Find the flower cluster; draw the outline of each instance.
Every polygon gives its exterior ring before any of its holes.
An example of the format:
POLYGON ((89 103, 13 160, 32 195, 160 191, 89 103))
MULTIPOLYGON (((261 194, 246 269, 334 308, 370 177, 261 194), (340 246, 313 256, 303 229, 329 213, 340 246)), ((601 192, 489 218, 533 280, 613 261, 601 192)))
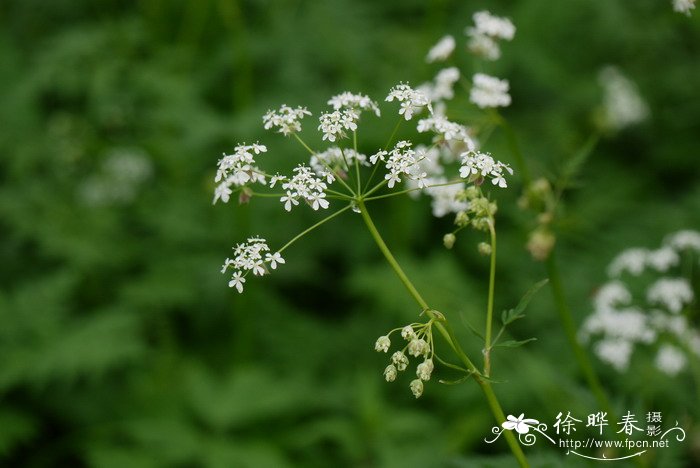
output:
POLYGON ((220 272, 225 273, 230 269, 234 270, 230 281, 229 282, 229 287, 236 288, 239 293, 243 293, 244 285, 246 281, 245 277, 252 271, 253 275, 261 276, 269 272, 268 265, 272 270, 276 269, 278 264, 284 264, 285 261, 279 252, 271 253, 270 249, 265 239, 257 237, 247 238, 247 242, 237 244, 233 249, 234 253, 234 259, 227 258, 220 272))
POLYGON ((674 11, 686 14, 686 15, 690 16, 691 10, 695 9, 696 0, 673 0, 673 7, 674 11))
POLYGON ((419 120, 417 127, 417 131, 421 133, 428 132, 435 132, 437 139, 436 143, 455 141, 465 143, 469 149, 474 149, 475 145, 469 134, 468 130, 465 126, 449 121, 445 116, 434 114, 427 118, 419 120))
POLYGON ((658 343, 655 365, 663 372, 669 375, 675 375, 686 367, 688 352, 700 356, 700 334, 681 312, 695 301, 695 294, 689 281, 685 277, 671 276, 673 268, 679 265, 681 255, 700 252, 700 234, 693 231, 681 231, 667 237, 662 247, 656 250, 634 248, 626 250, 615 258, 608 269, 609 281, 598 290, 594 298, 594 311, 583 324, 580 334, 582 340, 587 341, 593 336, 600 336, 593 349, 599 358, 619 371, 628 369, 635 346, 653 346, 658 343), (645 294, 632 294, 639 289, 635 283, 643 278, 650 278, 645 294))
POLYGON ((406 370, 409 364, 409 356, 424 359, 416 368, 416 378, 410 382, 409 387, 415 397, 419 398, 423 392, 423 382, 430 380, 434 367, 433 358, 435 353, 432 332, 432 320, 426 323, 414 323, 392 330, 386 335, 379 337, 375 343, 375 351, 387 353, 391 346, 391 335, 395 332, 399 332, 406 343, 402 350, 394 352, 391 357, 390 363, 383 372, 386 382, 393 382, 399 373, 406 370))
POLYGON ((425 180, 427 173, 420 170, 420 159, 417 155, 416 151, 412 149, 412 142, 403 140, 396 143, 393 149, 389 151, 379 151, 370 157, 371 164, 376 164, 380 161, 384 162, 386 168, 388 172, 385 176, 388 188, 393 188, 396 183, 401 181, 402 176, 408 179, 416 181, 422 189, 425 185, 425 180))
POLYGON ((451 100, 454 96, 454 84, 460 79, 460 72, 458 68, 454 67, 449 67, 441 70, 437 73, 433 81, 422 84, 417 88, 419 92, 423 93, 431 102, 439 102, 445 100, 451 100))
POLYGON ((512 22, 508 19, 495 16, 487 11, 481 11, 473 14, 474 27, 467 27, 465 33, 470 39, 468 45, 469 50, 473 53, 487 60, 497 60, 501 54, 498 40, 504 40, 509 41, 513 39, 516 29, 512 22))
POLYGON ((335 110, 348 109, 352 109, 361 111, 368 110, 373 112, 378 117, 382 115, 376 102, 370 99, 367 95, 355 94, 348 92, 344 92, 332 97, 328 102, 335 110))
POLYGON ((446 35, 438 41, 438 43, 433 46, 428 53, 426 59, 427 62, 430 63, 438 61, 445 61, 451 55, 454 50, 456 45, 454 37, 450 35, 446 35))
POLYGON ((513 175, 513 170, 507 164, 494 160, 490 154, 478 152, 467 152, 462 155, 460 171, 460 176, 465 179, 474 176, 485 178, 490 176, 493 184, 503 188, 507 188, 507 183, 503 175, 505 170, 508 174, 513 175))
POLYGON ((347 172, 354 163, 355 159, 362 166, 369 165, 366 155, 356 152, 352 148, 343 149, 336 147, 330 147, 324 151, 316 153, 311 156, 310 163, 311 168, 320 176, 328 178, 330 174, 331 179, 327 182, 332 183, 335 174, 339 175, 344 178, 347 177, 347 172))
MULTIPOLYGON (((321 178, 317 177, 313 170, 304 164, 300 164, 293 170, 294 174, 288 181, 285 177, 276 176, 271 183, 271 187, 276 181, 282 181, 282 187, 287 193, 279 199, 284 205, 286 211, 291 211, 292 207, 298 205, 300 199, 304 200, 310 205, 313 210, 326 209, 329 207, 329 203, 326 199, 326 194, 327 184, 321 178)), ((330 174, 326 174, 327 179, 330 174)))
POLYGON ((598 78, 604 92, 601 121, 601 125, 605 128, 613 131, 617 131, 644 121, 649 116, 649 110, 647 105, 641 97, 635 84, 621 73, 619 69, 609 65, 600 71, 598 78))
POLYGON ((353 131, 357 130, 357 122, 359 118, 359 113, 354 109, 348 109, 338 110, 328 113, 322 114, 320 117, 320 124, 318 129, 323 132, 323 140, 329 140, 330 142, 334 142, 339 138, 343 138, 347 136, 344 130, 353 131))
POLYGON ((396 100, 401 103, 399 114, 404 116, 405 120, 410 120, 415 112, 419 112, 426 106, 432 114, 432 107, 429 98, 422 92, 412 88, 407 84, 401 83, 393 87, 392 87, 385 101, 390 102, 396 100))
POLYGON ((300 121, 307 115, 312 115, 305 107, 298 107, 295 109, 283 104, 277 111, 269 110, 263 117, 264 129, 278 128, 280 133, 287 135, 301 131, 301 126, 300 121))
POLYGON ((265 145, 256 144, 250 145, 241 144, 234 148, 234 153, 230 155, 225 155, 218 163, 218 169, 214 180, 220 184, 216 187, 213 203, 216 203, 219 199, 226 203, 228 202, 232 192, 231 186, 243 186, 249 183, 259 182, 265 184, 266 180, 264 176, 258 168, 254 166, 255 163, 254 156, 267 151, 265 145))
POLYGON ((481 108, 506 107, 511 104, 511 98, 508 93, 509 89, 509 84, 507 80, 502 80, 482 73, 478 73, 473 76, 473 86, 470 92, 470 101, 481 108))

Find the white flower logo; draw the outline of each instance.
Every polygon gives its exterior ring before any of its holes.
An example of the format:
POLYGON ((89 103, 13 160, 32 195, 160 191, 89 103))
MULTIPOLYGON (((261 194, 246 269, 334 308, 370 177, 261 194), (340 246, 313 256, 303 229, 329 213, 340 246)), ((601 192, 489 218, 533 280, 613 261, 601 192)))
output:
POLYGON ((507 416, 507 421, 502 423, 502 427, 507 430, 516 430, 520 434, 527 434, 529 431, 531 426, 539 424, 539 421, 534 419, 524 419, 524 412, 517 417, 510 415, 507 416))

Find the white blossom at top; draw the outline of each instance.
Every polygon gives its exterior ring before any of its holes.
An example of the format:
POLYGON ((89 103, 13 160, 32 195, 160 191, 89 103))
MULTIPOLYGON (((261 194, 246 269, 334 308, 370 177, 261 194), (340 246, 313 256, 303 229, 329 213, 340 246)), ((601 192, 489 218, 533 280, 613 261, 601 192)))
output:
POLYGON ((603 105, 603 111, 604 125, 612 130, 616 131, 638 123, 646 119, 649 114, 648 107, 641 97, 635 84, 622 74, 618 68, 609 66, 602 69, 599 74, 599 81, 604 90, 603 105))
POLYGON ((513 171, 508 165, 494 159, 490 154, 478 152, 466 152, 462 154, 462 165, 460 168, 460 177, 464 178, 468 178, 473 175, 479 175, 483 177, 491 177, 493 184, 503 188, 507 188, 507 183, 504 177, 504 170, 512 176, 513 171))
POLYGON ((428 53, 426 60, 429 63, 446 60, 450 56, 454 50, 456 45, 454 37, 450 35, 446 35, 438 41, 438 43, 433 46, 428 53))
POLYGON ((673 9, 677 12, 684 13, 689 16, 691 12, 695 7, 696 0, 673 0, 673 9))
POLYGON ((287 192, 280 200, 284 205, 286 211, 291 211, 292 207, 298 205, 300 199, 305 200, 315 211, 320 208, 325 209, 329 207, 329 203, 326 199, 325 191, 327 188, 327 184, 321 178, 317 177, 311 168, 303 164, 299 164, 294 170, 294 174, 290 180, 285 179, 281 188, 287 192))
POLYGON ((688 281, 683 278, 661 278, 654 283, 649 289, 647 293, 647 298, 650 303, 655 304, 662 305, 668 308, 668 310, 674 313, 679 313, 682 309, 684 305, 693 301, 694 295, 691 287, 688 281))
POLYGON ((680 251, 688 249, 689 250, 694 250, 700 252, 700 232, 689 230, 683 230, 675 233, 671 234, 665 239, 665 243, 675 249, 680 251))
POLYGON ((470 94, 470 101, 481 108, 506 107, 511 104, 511 98, 508 93, 509 89, 509 84, 507 80, 503 80, 481 73, 476 73, 473 78, 473 85, 470 94))
POLYGON ((332 97, 328 102, 335 110, 348 109, 352 109, 361 111, 368 110, 373 111, 378 118, 381 115, 380 110, 376 102, 370 99, 367 95, 355 94, 348 92, 344 92, 340 94, 332 97))
POLYGON ((385 100, 389 102, 396 100, 401 103, 399 114, 404 116, 405 120, 410 120, 415 112, 418 112, 426 106, 432 114, 432 107, 429 99, 424 93, 410 87, 408 84, 400 83, 392 88, 385 100))
POLYGON ((264 129, 278 128, 278 131, 286 136, 292 133, 295 133, 301 131, 301 126, 300 121, 307 115, 312 115, 305 107, 292 108, 284 104, 277 110, 269 110, 263 117, 264 129))
POLYGON ((675 376, 687 366, 687 359, 684 353, 674 346, 668 345, 663 345, 659 350, 655 362, 657 368, 663 372, 671 376, 675 376))
POLYGON ((252 145, 239 145, 234 148, 234 153, 230 155, 224 154, 224 157, 218 161, 218 167, 215 179, 219 184, 216 188, 213 203, 216 203, 219 199, 226 203, 228 202, 232 192, 231 186, 242 186, 250 183, 259 182, 265 184, 266 181, 260 170, 255 166, 255 155, 267 152, 267 147, 256 143, 252 145))
POLYGON ((477 33, 495 38, 509 41, 513 39, 516 29, 510 19, 493 15, 487 11, 475 12, 473 16, 475 27, 469 29, 475 29, 477 33))
POLYGON ((237 289, 239 293, 243 293, 243 284, 246 282, 245 277, 251 272, 257 276, 261 276, 270 272, 267 267, 269 265, 272 269, 276 269, 277 264, 284 264, 285 261, 279 252, 271 253, 268 245, 265 239, 257 237, 250 237, 246 242, 240 243, 233 247, 233 258, 227 258, 220 271, 223 273, 230 269, 234 269, 231 279, 229 283, 229 287, 237 289))
POLYGON ((640 248, 631 248, 625 250, 616 256, 608 267, 608 274, 613 277, 619 276, 626 271, 635 276, 640 275, 644 270, 647 263, 648 250, 640 248))
POLYGON ((357 122, 359 118, 359 113, 353 109, 345 109, 343 110, 338 110, 328 113, 322 114, 320 117, 320 126, 317 128, 323 132, 323 140, 327 140, 334 142, 339 138, 343 138, 347 136, 344 130, 353 131, 357 130, 357 122))
POLYGON ((495 16, 486 11, 481 11, 473 14, 474 26, 466 28, 465 33, 469 38, 468 49, 475 54, 488 60, 496 60, 501 56, 500 47, 498 41, 503 40, 509 41, 513 39, 516 28, 509 19, 495 16))

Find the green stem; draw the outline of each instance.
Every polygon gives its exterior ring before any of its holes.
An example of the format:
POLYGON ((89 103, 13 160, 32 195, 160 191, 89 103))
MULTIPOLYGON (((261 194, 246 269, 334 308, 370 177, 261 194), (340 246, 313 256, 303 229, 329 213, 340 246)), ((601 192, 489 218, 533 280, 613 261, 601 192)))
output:
POLYGON ((463 183, 466 181, 462 179, 444 183, 429 185, 424 186, 426 187, 420 188, 407 189, 400 191, 372 197, 366 197, 380 188, 383 184, 383 183, 378 187, 373 188, 373 189, 365 194, 364 201, 371 201, 400 195, 417 191, 429 188, 454 185, 459 183, 463 183))
POLYGON ((281 248, 276 252, 281 253, 287 248, 300 238, 315 229, 319 227, 323 224, 329 221, 352 207, 348 205, 325 218, 303 231, 288 242, 281 248))
POLYGON ((489 220, 488 224, 490 232, 491 240, 490 269, 488 295, 486 324, 485 337, 484 362, 484 374, 488 377, 490 373, 491 362, 490 358, 492 330, 495 282, 496 258, 496 233, 493 220, 489 220))
POLYGON ((532 180, 530 173, 523 154, 520 148, 517 138, 513 129, 507 121, 497 111, 492 110, 494 119, 503 129, 505 132, 509 148, 515 159, 518 172, 520 173, 525 187, 527 187, 531 184, 532 180))
MULTIPOLYGON (((492 413, 498 425, 507 419, 495 394, 488 381, 484 380, 478 369, 463 351, 447 321, 443 321, 428 305, 402 269, 389 249, 377 229, 362 200, 358 200, 358 206, 363 219, 370 233, 386 259, 409 293, 431 320, 435 320, 436 327, 448 344, 455 352, 459 358, 472 373, 473 378, 479 385, 485 395, 492 413)), ((511 431, 504 431, 504 436, 513 454, 521 467, 528 467, 529 465, 520 445, 511 431)))
POLYGON ((611 415, 613 414, 610 403, 604 390, 595 372, 587 354, 577 339, 576 326, 570 309, 566 300, 565 295, 561 281, 559 270, 554 256, 554 252, 551 252, 546 262, 546 265, 554 301, 562 323, 567 339, 579 366, 589 387, 598 401, 604 411, 611 415))

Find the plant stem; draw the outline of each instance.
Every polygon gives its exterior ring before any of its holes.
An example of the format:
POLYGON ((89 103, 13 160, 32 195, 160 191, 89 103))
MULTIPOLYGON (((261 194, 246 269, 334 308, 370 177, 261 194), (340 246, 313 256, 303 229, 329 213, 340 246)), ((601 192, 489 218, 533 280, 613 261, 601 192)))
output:
POLYGON ((276 252, 281 253, 292 244, 300 238, 330 220, 351 208, 351 205, 348 205, 343 208, 321 220, 305 230, 293 238, 276 252))
MULTIPOLYGON (((502 423, 506 418, 498 400, 489 382, 483 378, 479 371, 461 348, 448 322, 444 321, 435 314, 417 290, 400 266, 382 238, 367 210, 364 201, 360 199, 357 202, 363 219, 370 233, 386 259, 409 293, 430 319, 435 320, 436 327, 450 346, 472 374, 473 378, 479 385, 485 395, 491 411, 498 424, 502 423)), ((529 467, 528 462, 520 446, 511 431, 504 431, 505 438, 513 454, 521 467, 529 467)))
POLYGON ((555 252, 551 252, 546 262, 547 271, 550 281, 553 298, 563 326, 567 339, 587 383, 599 403, 608 414, 613 414, 610 403, 604 390, 595 372, 587 354, 579 342, 576 335, 576 326, 570 309, 567 303, 554 253, 555 252))
POLYGON ((485 334, 484 365, 484 373, 487 378, 490 374, 491 360, 490 362, 491 343, 494 300, 495 279, 496 261, 496 233, 494 225, 494 220, 489 220, 488 224, 491 238, 490 270, 487 307, 486 327, 485 334))

